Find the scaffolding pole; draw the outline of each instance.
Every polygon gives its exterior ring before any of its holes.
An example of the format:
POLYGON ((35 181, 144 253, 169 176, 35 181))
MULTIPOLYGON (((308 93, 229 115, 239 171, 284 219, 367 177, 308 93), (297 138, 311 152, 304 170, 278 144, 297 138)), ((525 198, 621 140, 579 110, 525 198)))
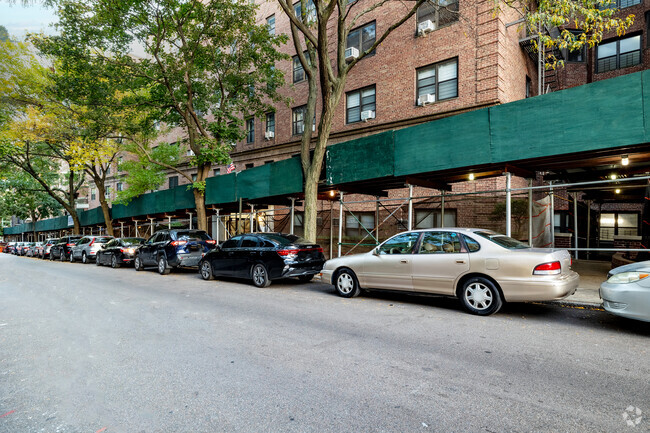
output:
POLYGON ((344 194, 341 190, 340 195, 340 200, 339 219, 338 240, 338 257, 341 257, 342 253, 342 242, 343 214, 343 204, 344 194))
POLYGON ((551 245, 553 249, 555 246, 555 236, 554 229, 555 225, 554 220, 554 198, 553 181, 550 181, 549 184, 550 206, 550 225, 551 241, 551 245))
POLYGON ((291 202, 290 221, 290 234, 294 234, 294 228, 295 208, 295 198, 292 197, 290 198, 291 202))
POLYGON ((254 205, 252 204, 250 204, 251 212, 249 217, 250 231, 252 234, 254 231, 254 224, 255 216, 254 205))
POLYGON ((511 219, 512 209, 511 184, 511 175, 510 171, 505 173, 506 177, 506 236, 511 237, 512 233, 511 232, 512 217, 511 219))
POLYGON ((413 229, 413 185, 409 185, 409 193, 408 214, 408 221, 407 228, 409 231, 413 229))
POLYGON ((578 237, 578 192, 575 192, 574 195, 574 245, 576 249, 575 254, 576 261, 579 257, 578 250, 579 246, 578 237))
POLYGON ((443 228, 445 227, 445 190, 441 191, 441 222, 440 227, 443 228))
MULTIPOLYGON (((533 238, 533 226, 532 222, 533 214, 533 190, 529 188, 528 193, 528 243, 532 248, 533 238)), ((529 187, 532 188, 533 180, 532 178, 528 180, 529 187)))

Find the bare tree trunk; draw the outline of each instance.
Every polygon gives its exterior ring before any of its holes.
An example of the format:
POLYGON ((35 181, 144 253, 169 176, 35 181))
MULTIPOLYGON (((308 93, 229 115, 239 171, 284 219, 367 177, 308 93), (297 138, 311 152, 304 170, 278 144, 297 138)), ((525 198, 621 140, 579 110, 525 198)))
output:
POLYGON ((110 209, 103 193, 100 197, 100 203, 105 222, 106 229, 109 236, 114 236, 114 230, 110 213, 110 209))

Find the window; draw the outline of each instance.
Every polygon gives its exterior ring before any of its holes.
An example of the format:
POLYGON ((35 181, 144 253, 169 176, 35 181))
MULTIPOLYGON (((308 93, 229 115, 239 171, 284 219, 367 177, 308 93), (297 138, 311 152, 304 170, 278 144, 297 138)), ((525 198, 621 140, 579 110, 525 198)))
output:
MULTIPOLYGON (((298 55, 292 57, 293 61, 293 83, 297 83, 305 80, 306 78, 305 72, 301 62, 298 55)), ((304 52, 305 58, 306 56, 307 61, 311 61, 308 52, 304 52)))
POLYGON ((178 176, 171 176, 169 179, 169 189, 174 188, 178 186, 179 182, 178 176))
POLYGON ((196 182, 197 178, 197 174, 192 174, 191 177, 193 182, 196 182))
MULTIPOLYGON (((372 47, 375 42, 376 34, 376 25, 375 21, 370 23, 349 32, 346 44, 346 48, 350 48, 353 47, 358 49, 360 54, 372 47)), ((369 54, 375 54, 373 52, 369 54)))
POLYGON ((461 242, 458 234, 453 232, 426 232, 423 237, 419 252, 421 254, 434 254, 457 253, 461 252, 461 242))
POLYGON ((264 162, 265 166, 267 164, 271 164, 275 161, 271 160, 268 160, 264 162))
POLYGON ((371 213, 368 214, 358 213, 356 214, 352 214, 346 215, 345 221, 346 235, 348 237, 364 237, 375 228, 375 215, 371 213))
POLYGON ((275 134, 275 113, 271 112, 266 114, 266 133, 270 132, 274 134, 275 134))
POLYGON ((254 163, 249 163, 245 164, 245 169, 249 169, 254 168, 254 163))
POLYGON ((195 154, 192 149, 187 149, 186 152, 186 156, 190 157, 195 155, 195 154))
POLYGON ((612 9, 616 8, 617 9, 621 9, 636 5, 641 3, 641 0, 612 0, 612 3, 608 5, 604 5, 600 6, 600 9, 608 9, 608 8, 612 9))
POLYGON ((240 248, 257 248, 260 244, 258 238, 251 236, 244 236, 240 248))
MULTIPOLYGON (((572 51, 568 51, 568 49, 563 49, 562 54, 566 58, 568 62, 578 62, 582 63, 586 61, 586 47, 584 44, 580 49, 572 51)), ((577 40, 582 32, 577 30, 569 30, 577 40)))
POLYGON ((270 16, 266 19, 269 34, 271 35, 275 35, 275 16, 274 14, 270 16))
POLYGON ((106 186, 105 191, 105 197, 106 199, 110 199, 111 195, 110 194, 110 186, 106 186))
POLYGON ((419 237, 419 232, 410 232, 395 236, 387 241, 379 247, 379 254, 411 254, 416 243, 419 237))
MULTIPOLYGON (((432 210, 426 209, 428 210, 415 210, 415 229, 421 229, 442 227, 441 223, 442 219, 441 209, 432 210)), ((456 209, 446 209, 444 217, 444 227, 456 227, 456 209)))
POLYGON ((120 182, 118 182, 116 186, 116 190, 119 192, 123 191, 123 184, 120 182))
POLYGON ((228 249, 235 248, 238 246, 239 242, 242 238, 241 236, 236 236, 224 242, 221 248, 224 249, 228 249))
POLYGON ((440 0, 436 3, 427 1, 420 6, 417 11, 417 26, 426 21, 431 21, 435 29, 451 24, 458 21, 459 13, 459 4, 458 0, 440 0))
MULTIPOLYGON (((306 105, 298 107, 293 109, 292 118, 292 135, 299 135, 303 133, 304 129, 306 110, 307 112, 307 106, 306 105)), ((315 129, 315 115, 314 117, 312 127, 312 131, 316 130, 315 129)))
POLYGON ((607 241, 613 241, 615 235, 624 236, 639 236, 639 213, 629 213, 617 212, 615 213, 602 213, 600 217, 600 240, 607 241))
MULTIPOLYGON (((315 22, 317 17, 316 12, 315 6, 313 0, 307 0, 307 6, 306 15, 308 23, 315 22)), ((301 12, 302 8, 300 0, 294 4, 294 11, 298 19, 302 20, 301 12)))
POLYGON ((626 38, 599 45, 597 48, 597 72, 604 72, 612 70, 625 68, 639 64, 641 61, 641 36, 638 35, 626 38))
POLYGON ((353 123, 361 121, 361 113, 364 111, 376 111, 375 85, 367 88, 354 91, 346 94, 346 123, 353 123))
POLYGON ((434 100, 437 101, 458 97, 458 68, 457 59, 438 63, 417 69, 417 92, 418 100, 421 102, 426 95, 433 95, 434 100))
POLYGON ((250 118, 246 120, 246 143, 253 143, 255 140, 254 119, 255 118, 250 118))
POLYGON ((221 168, 217 168, 213 170, 213 175, 216 176, 220 175, 221 174, 220 169, 221 168))
POLYGON ((96 188, 91 188, 91 200, 96 200, 96 192, 97 192, 96 188))
POLYGON ((525 97, 528 98, 532 96, 531 92, 532 90, 532 81, 530 77, 528 76, 526 76, 525 93, 525 97))
POLYGON ((106 174, 110 174, 111 170, 110 164, 108 164, 105 171, 106 174))
POLYGON ((468 249, 470 253, 473 252, 480 250, 480 244, 475 240, 463 234, 463 238, 468 249))

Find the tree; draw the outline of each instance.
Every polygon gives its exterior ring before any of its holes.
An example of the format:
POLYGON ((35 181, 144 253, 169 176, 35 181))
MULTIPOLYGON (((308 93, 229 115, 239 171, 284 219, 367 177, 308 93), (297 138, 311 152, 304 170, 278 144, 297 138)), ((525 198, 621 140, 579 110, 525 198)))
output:
POLYGON ((10 41, 10 39, 9 34, 5 26, 0 25, 0 42, 6 42, 10 41))
MULTIPOLYGON (((110 94, 102 101, 95 99, 97 103, 149 109, 153 120, 182 128, 185 136, 183 142, 193 153, 190 162, 198 171, 194 182, 189 173, 157 156, 149 140, 134 140, 134 134, 124 133, 124 138, 137 148, 139 156, 147 163, 174 171, 192 183, 197 213, 198 228, 206 230, 205 183, 213 163, 223 164, 229 162, 230 144, 244 137, 243 119, 252 115, 259 115, 271 109, 269 102, 279 100, 276 89, 282 82, 282 74, 274 68, 275 62, 286 57, 275 49, 286 37, 270 35, 266 26, 255 24, 255 6, 246 1, 192 0, 129 0, 118 2, 101 1, 58 0, 60 37, 43 39, 35 42, 44 53, 56 54, 66 68, 83 61, 102 71, 102 77, 124 91, 119 100, 110 94), (137 56, 130 53, 134 45, 143 49, 145 55, 137 56)), ((69 80, 71 99, 85 92, 69 80)), ((128 188, 136 188, 139 183, 133 182, 128 188)))
POLYGON ((15 216, 21 219, 25 219, 30 218, 34 225, 33 235, 35 240, 37 239, 35 223, 41 219, 57 215, 61 209, 60 204, 49 195, 33 178, 21 171, 10 170, 2 170, 0 166, 0 171, 4 174, 0 180, 0 207, 4 216, 15 216))
MULTIPOLYGON (((456 2, 448 0, 416 0, 396 3, 385 0, 362 1, 334 0, 300 0, 299 7, 295 7, 290 0, 276 0, 290 21, 293 44, 308 81, 308 98, 305 116, 306 122, 315 117, 318 102, 320 115, 316 136, 312 137, 312 130, 305 126, 301 138, 301 160, 304 177, 305 211, 303 222, 306 239, 316 241, 317 201, 318 185, 327 143, 331 132, 333 118, 345 88, 349 72, 364 58, 372 53, 396 29, 406 22, 424 4, 451 14, 459 14, 456 2), (346 63, 345 54, 349 32, 370 15, 392 16, 392 21, 381 35, 376 35, 374 43, 362 50, 354 60, 346 63)), ((602 38, 603 32, 614 29, 621 34, 631 23, 631 18, 619 19, 615 18, 611 9, 599 9, 600 4, 611 2, 607 0, 544 0, 540 1, 520 0, 494 1, 494 13, 498 14, 504 6, 521 12, 523 23, 534 32, 538 29, 542 30, 540 39, 544 45, 576 50, 586 44, 592 46, 602 38), (546 34, 545 28, 563 26, 574 24, 583 30, 578 36, 566 30, 555 37, 546 34)), ((546 64, 553 67, 558 63, 549 57, 546 64)))
POLYGON ((52 113, 45 113, 36 107, 30 106, 25 111, 23 116, 12 121, 7 128, 0 132, 0 162, 7 170, 18 169, 28 175, 36 181, 46 193, 59 203, 72 217, 76 234, 80 232, 80 225, 75 204, 78 193, 84 182, 83 173, 75 173, 65 147, 61 145, 67 138, 64 131, 60 133, 59 126, 59 117, 52 113))

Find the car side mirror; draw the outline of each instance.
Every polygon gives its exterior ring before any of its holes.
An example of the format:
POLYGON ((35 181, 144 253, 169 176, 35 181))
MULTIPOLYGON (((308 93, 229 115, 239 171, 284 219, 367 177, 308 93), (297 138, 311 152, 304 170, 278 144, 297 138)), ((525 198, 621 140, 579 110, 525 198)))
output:
POLYGON ((373 255, 377 256, 379 255, 379 251, 380 249, 381 248, 377 247, 373 249, 372 252, 373 255))
POLYGON ((145 244, 145 240, 141 240, 140 243, 140 245, 144 245, 145 244))
POLYGON ((106 248, 106 244, 101 244, 101 249, 105 249, 106 248))

